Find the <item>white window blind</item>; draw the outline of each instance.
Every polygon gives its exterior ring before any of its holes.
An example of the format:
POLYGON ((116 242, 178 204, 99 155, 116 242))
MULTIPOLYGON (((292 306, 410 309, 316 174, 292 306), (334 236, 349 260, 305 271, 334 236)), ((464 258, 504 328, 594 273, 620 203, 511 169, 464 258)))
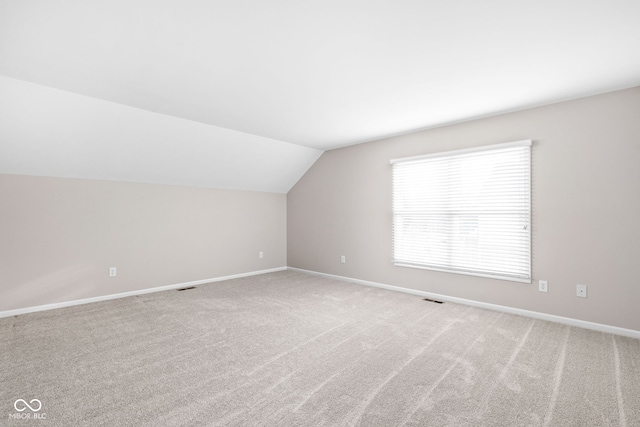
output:
POLYGON ((393 244, 395 265, 483 276, 530 283, 531 279, 530 190, 530 140, 466 150, 462 150, 423 156, 391 160, 393 168, 393 244))

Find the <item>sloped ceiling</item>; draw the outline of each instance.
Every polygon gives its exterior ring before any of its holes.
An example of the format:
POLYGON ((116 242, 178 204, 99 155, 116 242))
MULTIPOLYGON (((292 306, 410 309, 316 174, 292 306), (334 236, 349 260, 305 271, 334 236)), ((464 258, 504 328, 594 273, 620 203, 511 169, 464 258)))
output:
POLYGON ((139 109, 0 76, 0 173, 93 179, 286 193, 293 186, 322 153, 318 150, 139 109))
POLYGON ((100 172, 99 177, 234 188, 286 192, 323 151, 439 125, 640 85, 640 0, 433 1, 417 0, 333 0, 310 2, 295 0, 21 0, 0 0, 0 73, 1 79, 0 172, 21 169, 49 174, 61 170, 100 172), (48 170, 38 152, 55 152, 54 144, 59 145, 58 154, 49 156, 48 170))

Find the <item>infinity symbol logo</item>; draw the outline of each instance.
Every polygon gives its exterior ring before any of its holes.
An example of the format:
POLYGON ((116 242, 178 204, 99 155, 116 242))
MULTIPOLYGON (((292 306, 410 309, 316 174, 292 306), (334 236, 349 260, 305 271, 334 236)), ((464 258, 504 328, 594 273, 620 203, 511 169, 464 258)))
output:
POLYGON ((32 399, 28 404, 24 399, 17 399, 14 403, 14 408, 19 412, 25 411, 28 407, 31 411, 36 412, 38 412, 42 407, 42 406, 41 402, 37 399, 32 399), (19 406, 18 406, 20 402, 24 405, 20 409, 19 406), (29 403, 34 404, 33 408, 29 403), (34 401, 37 405, 37 409, 35 406, 34 401))

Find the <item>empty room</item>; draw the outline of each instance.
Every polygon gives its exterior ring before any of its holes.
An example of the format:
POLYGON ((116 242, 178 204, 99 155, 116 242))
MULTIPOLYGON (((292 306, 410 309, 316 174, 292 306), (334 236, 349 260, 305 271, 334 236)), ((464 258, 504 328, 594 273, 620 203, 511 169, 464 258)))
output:
POLYGON ((437 1, 131 0, 0 0, 0 426, 487 426, 640 426, 640 2, 633 0, 437 1))

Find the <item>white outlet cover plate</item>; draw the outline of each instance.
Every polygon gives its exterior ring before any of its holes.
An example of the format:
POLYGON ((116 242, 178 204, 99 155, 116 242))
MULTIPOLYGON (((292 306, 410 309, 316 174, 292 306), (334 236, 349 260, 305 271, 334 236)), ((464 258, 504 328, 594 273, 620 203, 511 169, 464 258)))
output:
POLYGON ((540 280, 539 283, 539 291, 542 292, 548 292, 548 282, 543 280, 540 280))
POLYGON ((585 285, 577 285, 576 290, 576 295, 579 297, 587 298, 587 286, 585 285))

